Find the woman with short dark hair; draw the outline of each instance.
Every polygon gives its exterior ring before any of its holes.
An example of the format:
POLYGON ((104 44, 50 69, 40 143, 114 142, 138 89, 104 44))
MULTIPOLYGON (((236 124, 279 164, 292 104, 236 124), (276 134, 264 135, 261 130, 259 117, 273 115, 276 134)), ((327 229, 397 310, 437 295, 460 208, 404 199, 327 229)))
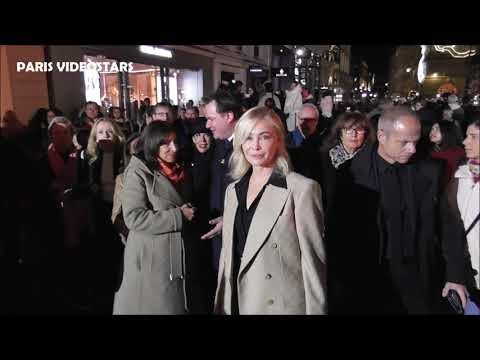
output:
POLYGON ((186 224, 192 221, 195 209, 183 200, 182 194, 185 190, 185 171, 177 162, 177 146, 174 128, 167 123, 155 121, 147 126, 142 134, 143 154, 133 155, 125 172, 125 185, 122 195, 122 204, 125 222, 129 230, 125 251, 123 280, 114 302, 114 314, 185 314, 187 307, 185 292, 185 259, 182 231, 186 224))
POLYGON ((323 193, 324 206, 326 210, 326 216, 328 220, 329 209, 332 203, 336 185, 338 179, 338 175, 347 169, 351 159, 354 157, 366 142, 371 143, 375 142, 375 133, 370 122, 364 114, 359 112, 346 112, 338 117, 331 129, 327 139, 321 151, 321 167, 322 171, 321 182, 323 193))
POLYGON ((349 224, 354 222, 357 215, 351 212, 351 201, 355 201, 356 195, 349 184, 350 180, 350 165, 352 160, 361 150, 366 143, 373 143, 375 139, 375 134, 370 122, 364 114, 359 112, 348 112, 339 116, 333 125, 326 143, 320 153, 321 183, 326 222, 325 237, 326 251, 329 258, 327 277, 327 294, 330 314, 347 313, 350 299, 355 299, 355 294, 352 293, 352 274, 346 270, 351 268, 352 259, 359 254, 351 249, 362 245, 341 243, 336 239, 351 239, 354 243, 356 228, 352 228, 349 224))

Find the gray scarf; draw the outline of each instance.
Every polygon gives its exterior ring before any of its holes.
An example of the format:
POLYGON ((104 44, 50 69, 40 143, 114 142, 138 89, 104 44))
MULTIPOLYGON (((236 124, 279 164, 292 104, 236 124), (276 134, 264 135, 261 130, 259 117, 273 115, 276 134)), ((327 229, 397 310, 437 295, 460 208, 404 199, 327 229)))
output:
POLYGON ((348 153, 345 149, 342 143, 341 142, 329 150, 329 154, 332 164, 335 168, 336 169, 345 162, 353 158, 363 146, 361 147, 351 154, 348 153))

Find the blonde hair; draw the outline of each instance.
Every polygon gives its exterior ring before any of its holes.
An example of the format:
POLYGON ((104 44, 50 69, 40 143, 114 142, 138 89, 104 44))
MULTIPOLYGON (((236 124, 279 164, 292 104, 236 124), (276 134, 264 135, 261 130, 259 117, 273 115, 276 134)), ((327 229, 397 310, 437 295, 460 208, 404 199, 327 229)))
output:
POLYGON ((264 106, 258 106, 249 110, 242 115, 238 121, 234 130, 233 151, 229 161, 230 175, 233 180, 237 180, 246 174, 252 165, 246 159, 242 149, 242 145, 247 139, 258 123, 265 121, 269 121, 273 128, 274 134, 277 138, 279 146, 273 170, 286 177, 291 170, 290 159, 285 144, 285 132, 283 124, 277 114, 272 110, 264 106))
POLYGON ((99 153, 98 152, 97 138, 96 134, 98 125, 101 123, 109 123, 112 127, 114 135, 113 141, 116 146, 122 146, 125 142, 125 138, 122 131, 116 123, 116 122, 108 118, 98 118, 95 122, 90 132, 87 148, 87 154, 91 157, 89 162, 92 163, 97 159, 99 153))

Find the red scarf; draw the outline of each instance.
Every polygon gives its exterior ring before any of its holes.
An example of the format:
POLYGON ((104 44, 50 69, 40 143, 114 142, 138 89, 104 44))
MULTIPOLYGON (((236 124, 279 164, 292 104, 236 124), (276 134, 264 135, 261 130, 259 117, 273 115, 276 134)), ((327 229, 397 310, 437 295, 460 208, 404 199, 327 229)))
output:
POLYGON ((157 157, 158 163, 158 169, 162 175, 163 175, 169 179, 171 183, 175 186, 179 184, 184 178, 184 171, 182 167, 178 164, 173 164, 167 163, 158 158, 157 157))
POLYGON ((476 159, 470 159, 468 162, 468 167, 473 176, 473 179, 475 183, 479 182, 480 180, 480 160, 476 159))

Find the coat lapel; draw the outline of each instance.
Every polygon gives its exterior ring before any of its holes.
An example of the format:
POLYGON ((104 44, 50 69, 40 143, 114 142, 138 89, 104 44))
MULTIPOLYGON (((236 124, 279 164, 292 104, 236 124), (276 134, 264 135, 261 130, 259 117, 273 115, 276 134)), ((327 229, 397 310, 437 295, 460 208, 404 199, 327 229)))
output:
POLYGON ((157 195, 172 203, 177 206, 182 206, 183 202, 180 196, 169 180, 166 177, 156 170, 155 169, 154 175, 154 179, 161 184, 162 191, 158 191, 157 195))
POLYGON ((232 268, 233 248, 232 244, 234 237, 234 229, 235 217, 238 206, 238 201, 235 189, 236 188, 232 187, 226 191, 228 191, 228 205, 225 209, 223 215, 223 228, 222 241, 226 242, 230 240, 230 243, 224 243, 222 247, 225 249, 231 249, 231 254, 225 254, 225 259, 229 261, 226 262, 226 267, 225 271, 228 276, 230 276, 232 268))
POLYGON ((242 272, 255 255, 266 240, 278 218, 284 206, 290 191, 286 189, 272 185, 268 185, 259 203, 250 226, 240 266, 239 276, 241 276, 242 272))

